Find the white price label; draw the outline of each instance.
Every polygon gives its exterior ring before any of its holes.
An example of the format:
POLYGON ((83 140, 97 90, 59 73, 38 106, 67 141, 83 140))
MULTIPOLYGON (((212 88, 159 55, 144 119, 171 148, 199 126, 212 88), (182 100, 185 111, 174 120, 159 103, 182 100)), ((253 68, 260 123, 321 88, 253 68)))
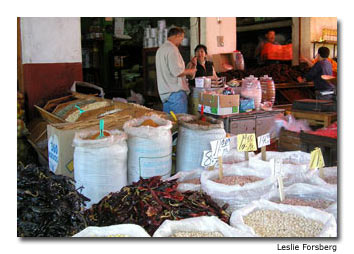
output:
POLYGON ((212 141, 210 142, 213 155, 214 158, 216 158, 220 156, 223 156, 224 153, 230 151, 230 145, 231 141, 230 138, 226 138, 224 139, 212 141))
POLYGON ((282 160, 280 159, 271 159, 270 162, 272 171, 272 175, 276 177, 283 177, 285 175, 282 167, 282 160))
POLYGON ((257 138, 258 148, 264 147, 265 146, 270 145, 270 135, 268 132, 267 134, 260 136, 257 138))
POLYGON ((201 166, 206 167, 214 166, 216 164, 217 160, 217 158, 213 157, 213 154, 211 150, 206 150, 208 151, 203 151, 203 157, 202 161, 201 166))

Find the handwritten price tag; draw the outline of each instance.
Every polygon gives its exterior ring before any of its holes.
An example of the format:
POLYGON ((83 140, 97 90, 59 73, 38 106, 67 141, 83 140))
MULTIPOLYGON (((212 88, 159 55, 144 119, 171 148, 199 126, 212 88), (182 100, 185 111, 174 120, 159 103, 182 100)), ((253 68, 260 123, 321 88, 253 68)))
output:
POLYGON ((224 139, 212 141, 210 142, 213 155, 214 158, 216 158, 220 156, 223 156, 224 153, 230 151, 230 142, 231 144, 230 138, 226 138, 224 139))
POLYGON ((206 150, 208 151, 203 151, 203 156, 201 166, 206 167, 214 166, 216 164, 217 160, 217 158, 213 157, 213 154, 211 150, 206 150))
POLYGON ((311 153, 310 164, 309 168, 311 169, 322 168, 325 166, 323 156, 320 148, 316 147, 311 153))
POLYGON ((268 132, 267 134, 260 136, 257 138, 258 148, 264 147, 265 146, 270 145, 270 135, 268 132))
POLYGON ((241 134, 237 135, 237 150, 241 152, 255 151, 257 150, 256 139, 254 132, 253 134, 241 134))

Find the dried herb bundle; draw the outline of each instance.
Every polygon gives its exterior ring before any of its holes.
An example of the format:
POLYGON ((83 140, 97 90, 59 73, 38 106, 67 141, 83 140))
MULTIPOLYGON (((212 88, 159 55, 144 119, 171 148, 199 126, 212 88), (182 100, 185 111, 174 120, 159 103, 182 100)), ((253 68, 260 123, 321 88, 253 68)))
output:
POLYGON ((206 194, 201 192, 188 191, 183 193, 176 190, 178 185, 177 180, 167 181, 161 181, 161 177, 158 176, 147 179, 141 179, 129 186, 124 187, 120 192, 111 193, 102 199, 98 204, 94 204, 91 208, 85 211, 86 220, 90 226, 105 226, 117 224, 130 223, 141 225, 151 236, 162 223, 165 219, 174 220, 178 220, 191 217, 206 216, 217 216, 228 224, 230 216, 226 212, 227 205, 221 208, 206 194))
POLYGON ((71 236, 77 233, 86 227, 85 221, 81 207, 88 199, 76 191, 75 186, 69 177, 54 174, 47 168, 41 167, 31 164, 25 167, 19 163, 17 171, 17 235, 21 237, 60 237, 71 236))

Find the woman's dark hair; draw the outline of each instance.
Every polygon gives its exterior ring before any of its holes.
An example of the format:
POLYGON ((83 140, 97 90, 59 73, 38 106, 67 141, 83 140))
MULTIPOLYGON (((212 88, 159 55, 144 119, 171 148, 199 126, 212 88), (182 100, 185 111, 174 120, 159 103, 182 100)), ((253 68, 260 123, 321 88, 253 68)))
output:
POLYGON ((198 45, 197 45, 194 51, 196 53, 197 50, 202 49, 204 50, 207 55, 207 47, 204 45, 200 44, 198 45))
POLYGON ((330 53, 330 52, 329 48, 325 47, 320 47, 318 50, 318 54, 323 58, 328 58, 328 57, 330 53))
POLYGON ((180 34, 184 34, 184 30, 182 28, 178 27, 175 27, 171 28, 168 32, 167 38, 168 37, 169 37, 180 34))

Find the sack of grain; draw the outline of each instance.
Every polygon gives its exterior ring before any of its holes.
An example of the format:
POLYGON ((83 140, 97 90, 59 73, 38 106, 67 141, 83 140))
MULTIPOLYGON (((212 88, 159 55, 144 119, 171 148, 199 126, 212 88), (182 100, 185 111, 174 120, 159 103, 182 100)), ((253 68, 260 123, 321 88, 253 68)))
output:
POLYGON ((292 205, 308 206, 322 210, 333 214, 337 220, 337 190, 333 188, 327 188, 323 186, 307 184, 305 183, 297 183, 285 188, 284 187, 285 200, 282 202, 280 202, 279 191, 275 190, 261 197, 262 198, 273 202, 292 205))
POLYGON ((233 211, 242 207, 254 200, 258 200, 262 195, 275 189, 276 187, 276 179, 272 175, 270 168, 258 168, 256 169, 241 167, 237 164, 230 165, 224 165, 223 170, 223 177, 221 181, 219 179, 219 170, 207 171, 203 171, 201 178, 201 189, 213 198, 212 199, 218 203, 221 206, 226 203, 230 204, 226 211, 233 211))
POLYGON ((140 177, 147 178, 154 176, 162 176, 162 180, 171 176, 172 156, 172 139, 171 130, 172 126, 171 121, 163 119, 156 115, 151 115, 131 120, 125 123, 123 127, 124 131, 128 134, 128 183, 139 181, 140 177))
POLYGON ((202 169, 195 169, 197 170, 185 171, 181 171, 171 177, 165 180, 172 180, 177 179, 178 185, 177 190, 181 192, 190 191, 200 191, 201 189, 200 178, 203 171, 202 169))
MULTIPOLYGON (((242 162, 246 161, 245 154, 245 152, 238 152, 237 149, 230 149, 230 151, 225 153, 222 158, 223 164, 233 164, 242 162)), ((254 152, 248 152, 249 158, 252 158, 256 156, 254 152)))
POLYGON ((75 186, 78 188, 83 187, 80 191, 82 194, 91 199, 86 205, 88 209, 92 204, 97 203, 105 196, 111 192, 115 192, 120 191, 121 188, 127 185, 127 154, 128 150, 126 141, 127 135, 121 131, 115 130, 110 131, 105 131, 106 137, 99 139, 93 139, 91 138, 97 134, 97 131, 84 131, 76 133, 73 141, 74 151, 74 178, 76 182, 75 186))
POLYGON ((244 233, 237 229, 230 226, 215 216, 203 216, 199 217, 196 217, 173 221, 169 220, 165 220, 152 236, 154 237, 251 237, 252 235, 248 233, 244 233))
POLYGON ((199 117, 190 115, 180 116, 178 120, 179 127, 177 143, 176 160, 176 172, 184 171, 188 171, 196 169, 204 169, 201 165, 202 160, 203 156, 203 151, 207 150, 211 150, 210 142, 216 140, 222 139, 226 137, 226 131, 225 133, 223 122, 212 118, 206 118, 205 122, 199 120, 199 117))
POLYGON ((118 225, 113 225, 104 227, 100 227, 90 226, 81 231, 73 236, 74 237, 150 237, 150 236, 145 230, 145 229, 138 225, 134 224, 122 224, 118 225))
POLYGON ((333 215, 329 213, 310 207, 286 205, 273 203, 267 200, 262 199, 257 201, 254 201, 242 208, 233 212, 230 219, 230 225, 246 233, 249 233, 256 237, 337 237, 337 226, 336 221, 333 215))

